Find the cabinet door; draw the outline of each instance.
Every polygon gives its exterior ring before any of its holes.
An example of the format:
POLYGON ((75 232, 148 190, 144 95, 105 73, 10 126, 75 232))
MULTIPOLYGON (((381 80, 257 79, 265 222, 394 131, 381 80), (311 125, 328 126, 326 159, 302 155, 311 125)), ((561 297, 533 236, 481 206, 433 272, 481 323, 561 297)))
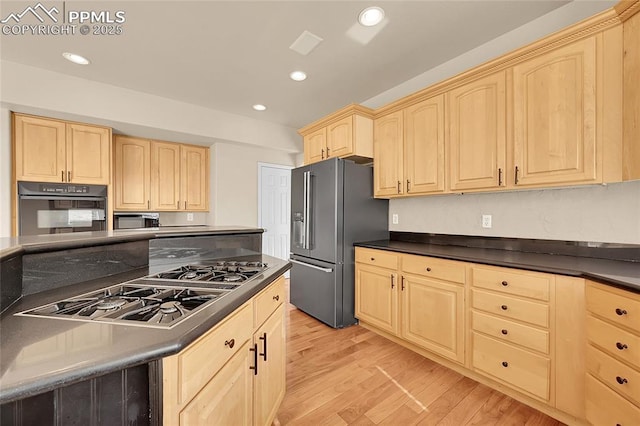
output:
POLYGON ((14 132, 16 179, 27 181, 56 182, 66 182, 65 149, 65 123, 53 120, 42 119, 35 117, 24 116, 15 114, 14 119, 14 132))
POLYGON ((305 164, 311 164, 322 160, 326 158, 326 150, 327 146, 326 133, 326 127, 324 127, 304 137, 304 150, 305 164))
POLYGON ((148 210, 150 206, 150 142, 146 140, 117 136, 114 141, 115 160, 114 175, 115 210, 148 210))
POLYGON ((561 48, 517 65, 513 68, 514 100, 513 116, 514 122, 514 166, 518 168, 516 185, 540 185, 544 184, 592 182, 597 179, 596 116, 597 112, 596 103, 596 38, 595 36, 561 48))
POLYGON ((184 145, 181 148, 182 152, 181 175, 181 187, 180 204, 185 210, 194 211, 208 211, 209 207, 208 203, 209 173, 209 148, 184 145))
POLYGON ((402 301, 402 327, 401 334, 404 339, 444 357, 460 363, 464 363, 464 286, 408 275, 404 275, 401 283, 402 301))
POLYGON ((407 194, 418 194, 444 191, 444 134, 444 94, 419 103, 404 110, 405 128, 405 140, 404 165, 407 194))
POLYGON ((469 83, 453 90, 448 95, 448 122, 450 153, 450 186, 452 190, 482 189, 497 188, 504 184, 506 156, 506 113, 505 72, 500 72, 469 83))
POLYGON ((278 308, 257 332, 254 336, 254 343, 257 343, 259 352, 258 361, 258 374, 254 376, 254 425, 259 426, 267 426, 271 424, 284 397, 286 385, 286 342, 284 314, 284 304, 280 304, 278 308))
POLYGON ((397 294, 398 274, 394 271, 360 264, 356 264, 355 297, 355 316, 360 320, 368 323, 390 333, 398 335, 398 307, 397 294))
POLYGON ((339 157, 353 153, 353 115, 327 126, 327 157, 339 157))
POLYGON ((374 195, 377 197, 385 197, 404 193, 404 188, 402 184, 403 176, 403 112, 399 111, 376 119, 374 123, 374 195))
POLYGON ((180 145, 176 144, 160 142, 151 142, 151 207, 154 210, 178 210, 180 198, 180 166, 181 160, 180 145))
POLYGON ((110 183, 111 145, 111 131, 107 128, 69 123, 66 127, 66 163, 67 177, 68 181, 75 183, 94 184, 108 185, 110 183))
POLYGON ((597 178, 596 155, 596 86, 596 40, 594 36, 522 63, 513 67, 514 166, 518 168, 516 185, 536 185, 562 183, 594 182, 597 178))
POLYGON ((180 425, 188 426, 193 425, 252 425, 252 389, 253 371, 249 368, 253 362, 253 357, 249 351, 249 345, 245 344, 229 361, 221 371, 210 380, 207 384, 180 413, 180 425))

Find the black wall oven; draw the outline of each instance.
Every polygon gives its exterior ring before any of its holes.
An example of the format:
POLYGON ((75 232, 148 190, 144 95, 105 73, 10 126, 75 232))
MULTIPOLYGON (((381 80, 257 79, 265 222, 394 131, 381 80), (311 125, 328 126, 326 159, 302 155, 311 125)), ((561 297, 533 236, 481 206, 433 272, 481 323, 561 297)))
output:
POLYGON ((67 184, 32 182, 18 182, 18 235, 29 235, 52 234, 87 231, 102 231, 107 229, 106 217, 107 203, 107 186, 101 185, 67 184))

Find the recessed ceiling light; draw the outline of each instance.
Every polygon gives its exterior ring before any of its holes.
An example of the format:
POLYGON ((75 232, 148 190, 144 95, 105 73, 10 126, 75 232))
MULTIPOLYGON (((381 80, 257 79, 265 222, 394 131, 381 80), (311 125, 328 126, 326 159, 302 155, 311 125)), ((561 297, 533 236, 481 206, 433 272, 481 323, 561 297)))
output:
POLYGON ((294 71, 290 73, 290 78, 295 81, 302 81, 306 79, 307 77, 306 73, 302 71, 294 71))
POLYGON ((61 53, 64 58, 74 63, 82 65, 86 65, 90 63, 90 61, 86 58, 80 55, 68 52, 61 53))
POLYGON ((262 111, 266 110, 266 106, 261 104, 255 104, 254 106, 253 104, 253 109, 257 111, 262 111))
POLYGON ((380 23, 384 18, 384 12, 382 8, 378 7, 369 7, 361 11, 359 15, 358 20, 363 26, 374 26, 380 23))

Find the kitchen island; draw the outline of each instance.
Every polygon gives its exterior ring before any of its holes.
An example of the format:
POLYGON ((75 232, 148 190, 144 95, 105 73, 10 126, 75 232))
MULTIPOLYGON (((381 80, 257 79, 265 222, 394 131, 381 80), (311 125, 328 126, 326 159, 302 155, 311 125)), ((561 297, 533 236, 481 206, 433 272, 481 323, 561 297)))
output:
MULTIPOLYGON (((20 277, 19 295, 4 308, 0 322, 1 355, 0 366, 0 402, 8 406, 17 401, 98 379, 123 371, 133 371, 132 375, 142 375, 135 367, 148 365, 147 389, 150 393, 149 411, 157 411, 160 406, 158 393, 162 379, 160 361, 181 352, 267 288, 272 287, 290 266, 289 262, 260 254, 262 229, 237 227, 197 227, 125 231, 95 232, 12 239, 0 242, 3 274, 3 301, 5 290, 5 271, 20 277), (134 280, 184 264, 212 263, 223 258, 241 262, 252 262, 266 265, 265 269, 223 296, 202 306, 170 328, 149 327, 102 321, 70 320, 19 315, 15 314, 75 296, 134 280), (100 259, 106 259, 104 276, 96 276, 101 267, 91 268, 93 275, 77 281, 84 274, 68 270, 69 284, 58 278, 72 260, 90 268, 100 259), (35 265, 47 265, 48 270, 57 272, 50 277, 56 284, 48 289, 41 278, 28 281, 35 265)), ((159 421, 156 413, 152 413, 152 423, 159 421)), ((15 292, 16 286, 7 285, 7 290, 15 292)), ((282 294, 277 300, 285 300, 282 294)))

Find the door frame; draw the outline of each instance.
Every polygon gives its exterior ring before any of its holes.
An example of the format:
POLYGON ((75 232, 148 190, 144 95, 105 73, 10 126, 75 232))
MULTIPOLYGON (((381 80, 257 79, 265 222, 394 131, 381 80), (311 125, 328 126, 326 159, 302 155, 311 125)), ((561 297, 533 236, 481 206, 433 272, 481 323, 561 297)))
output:
MULTIPOLYGON (((274 168, 286 170, 291 170, 296 167, 277 164, 261 162, 258 162, 258 196, 257 210, 258 222, 258 227, 264 229, 262 225, 261 207, 262 199, 262 184, 263 184, 261 175, 263 168, 269 167, 270 168, 274 168)), ((291 237, 289 228, 289 230, 289 240, 291 237)), ((290 186, 291 188, 291 181, 290 186)))

